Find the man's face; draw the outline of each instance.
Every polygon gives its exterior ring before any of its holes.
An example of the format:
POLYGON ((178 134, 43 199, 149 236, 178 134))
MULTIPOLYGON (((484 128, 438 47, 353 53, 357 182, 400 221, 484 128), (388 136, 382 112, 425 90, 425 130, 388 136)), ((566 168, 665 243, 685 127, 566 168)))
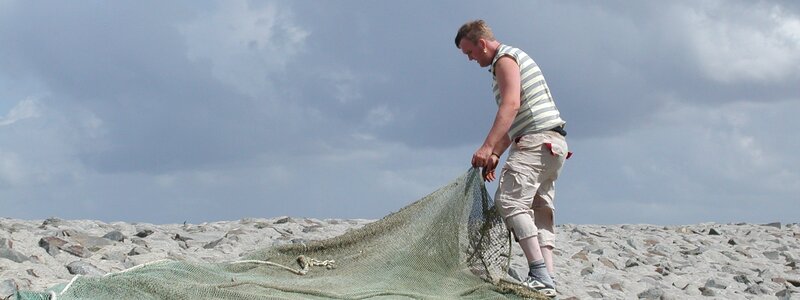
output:
POLYGON ((465 38, 459 42, 459 47, 462 51, 468 58, 470 61, 474 60, 482 67, 488 67, 491 63, 491 57, 488 57, 488 54, 484 52, 485 48, 480 46, 481 42, 480 40, 477 42, 473 42, 465 38))

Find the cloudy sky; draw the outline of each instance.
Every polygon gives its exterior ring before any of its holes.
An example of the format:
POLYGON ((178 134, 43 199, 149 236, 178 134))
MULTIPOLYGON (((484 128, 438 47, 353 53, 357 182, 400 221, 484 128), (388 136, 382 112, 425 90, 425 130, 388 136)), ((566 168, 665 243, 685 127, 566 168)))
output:
POLYGON ((380 218, 431 192, 467 171, 472 154, 485 137, 495 113, 490 74, 462 55, 452 42, 456 31, 466 20, 485 18, 500 41, 526 50, 542 68, 568 127, 570 148, 576 153, 563 170, 556 201, 558 223, 627 223, 682 224, 705 222, 797 222, 800 209, 800 84, 800 5, 792 1, 505 1, 486 6, 486 1, 42 1, 0 0, 0 217, 40 219, 52 216, 71 219, 164 223, 234 220, 246 217, 380 218))

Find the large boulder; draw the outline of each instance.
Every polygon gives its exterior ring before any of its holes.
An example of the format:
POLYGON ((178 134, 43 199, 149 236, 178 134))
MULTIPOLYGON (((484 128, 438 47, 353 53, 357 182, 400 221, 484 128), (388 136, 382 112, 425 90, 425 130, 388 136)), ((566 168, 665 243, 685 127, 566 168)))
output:
POLYGON ((97 276, 101 276, 106 273, 99 269, 95 266, 90 263, 83 261, 74 261, 66 266, 69 272, 74 275, 97 276))
POLYGON ((30 260, 30 257, 22 253, 11 248, 14 244, 10 240, 3 238, 0 241, 0 258, 4 258, 12 261, 17 263, 21 263, 30 260))
POLYGON ((57 237, 52 236, 48 236, 40 239, 39 246, 45 249, 50 255, 55 256, 60 252, 61 247, 65 246, 68 242, 64 240, 57 237))

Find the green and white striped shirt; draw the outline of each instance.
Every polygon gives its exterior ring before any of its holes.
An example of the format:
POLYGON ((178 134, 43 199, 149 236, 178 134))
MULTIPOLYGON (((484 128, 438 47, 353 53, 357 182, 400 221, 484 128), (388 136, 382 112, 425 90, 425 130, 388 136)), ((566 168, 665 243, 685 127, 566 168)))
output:
POLYGON ((555 104, 540 68, 526 53, 519 49, 506 45, 500 45, 489 70, 493 76, 493 89, 497 104, 500 105, 502 99, 494 70, 495 65, 499 58, 506 56, 513 58, 520 67, 521 89, 520 108, 508 133, 509 137, 513 140, 517 137, 533 133, 542 132, 558 126, 564 125, 566 122, 560 118, 560 114, 555 104))

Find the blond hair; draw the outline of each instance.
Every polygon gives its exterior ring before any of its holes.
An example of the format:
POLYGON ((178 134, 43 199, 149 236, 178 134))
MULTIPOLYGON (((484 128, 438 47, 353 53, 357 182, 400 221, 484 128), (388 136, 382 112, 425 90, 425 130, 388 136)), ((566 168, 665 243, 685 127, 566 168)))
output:
POLYGON ((475 20, 466 23, 461 26, 455 38, 455 44, 457 48, 460 48, 460 43, 463 38, 465 38, 473 43, 477 42, 480 38, 490 41, 495 41, 491 28, 487 25, 485 21, 481 20, 475 20))

